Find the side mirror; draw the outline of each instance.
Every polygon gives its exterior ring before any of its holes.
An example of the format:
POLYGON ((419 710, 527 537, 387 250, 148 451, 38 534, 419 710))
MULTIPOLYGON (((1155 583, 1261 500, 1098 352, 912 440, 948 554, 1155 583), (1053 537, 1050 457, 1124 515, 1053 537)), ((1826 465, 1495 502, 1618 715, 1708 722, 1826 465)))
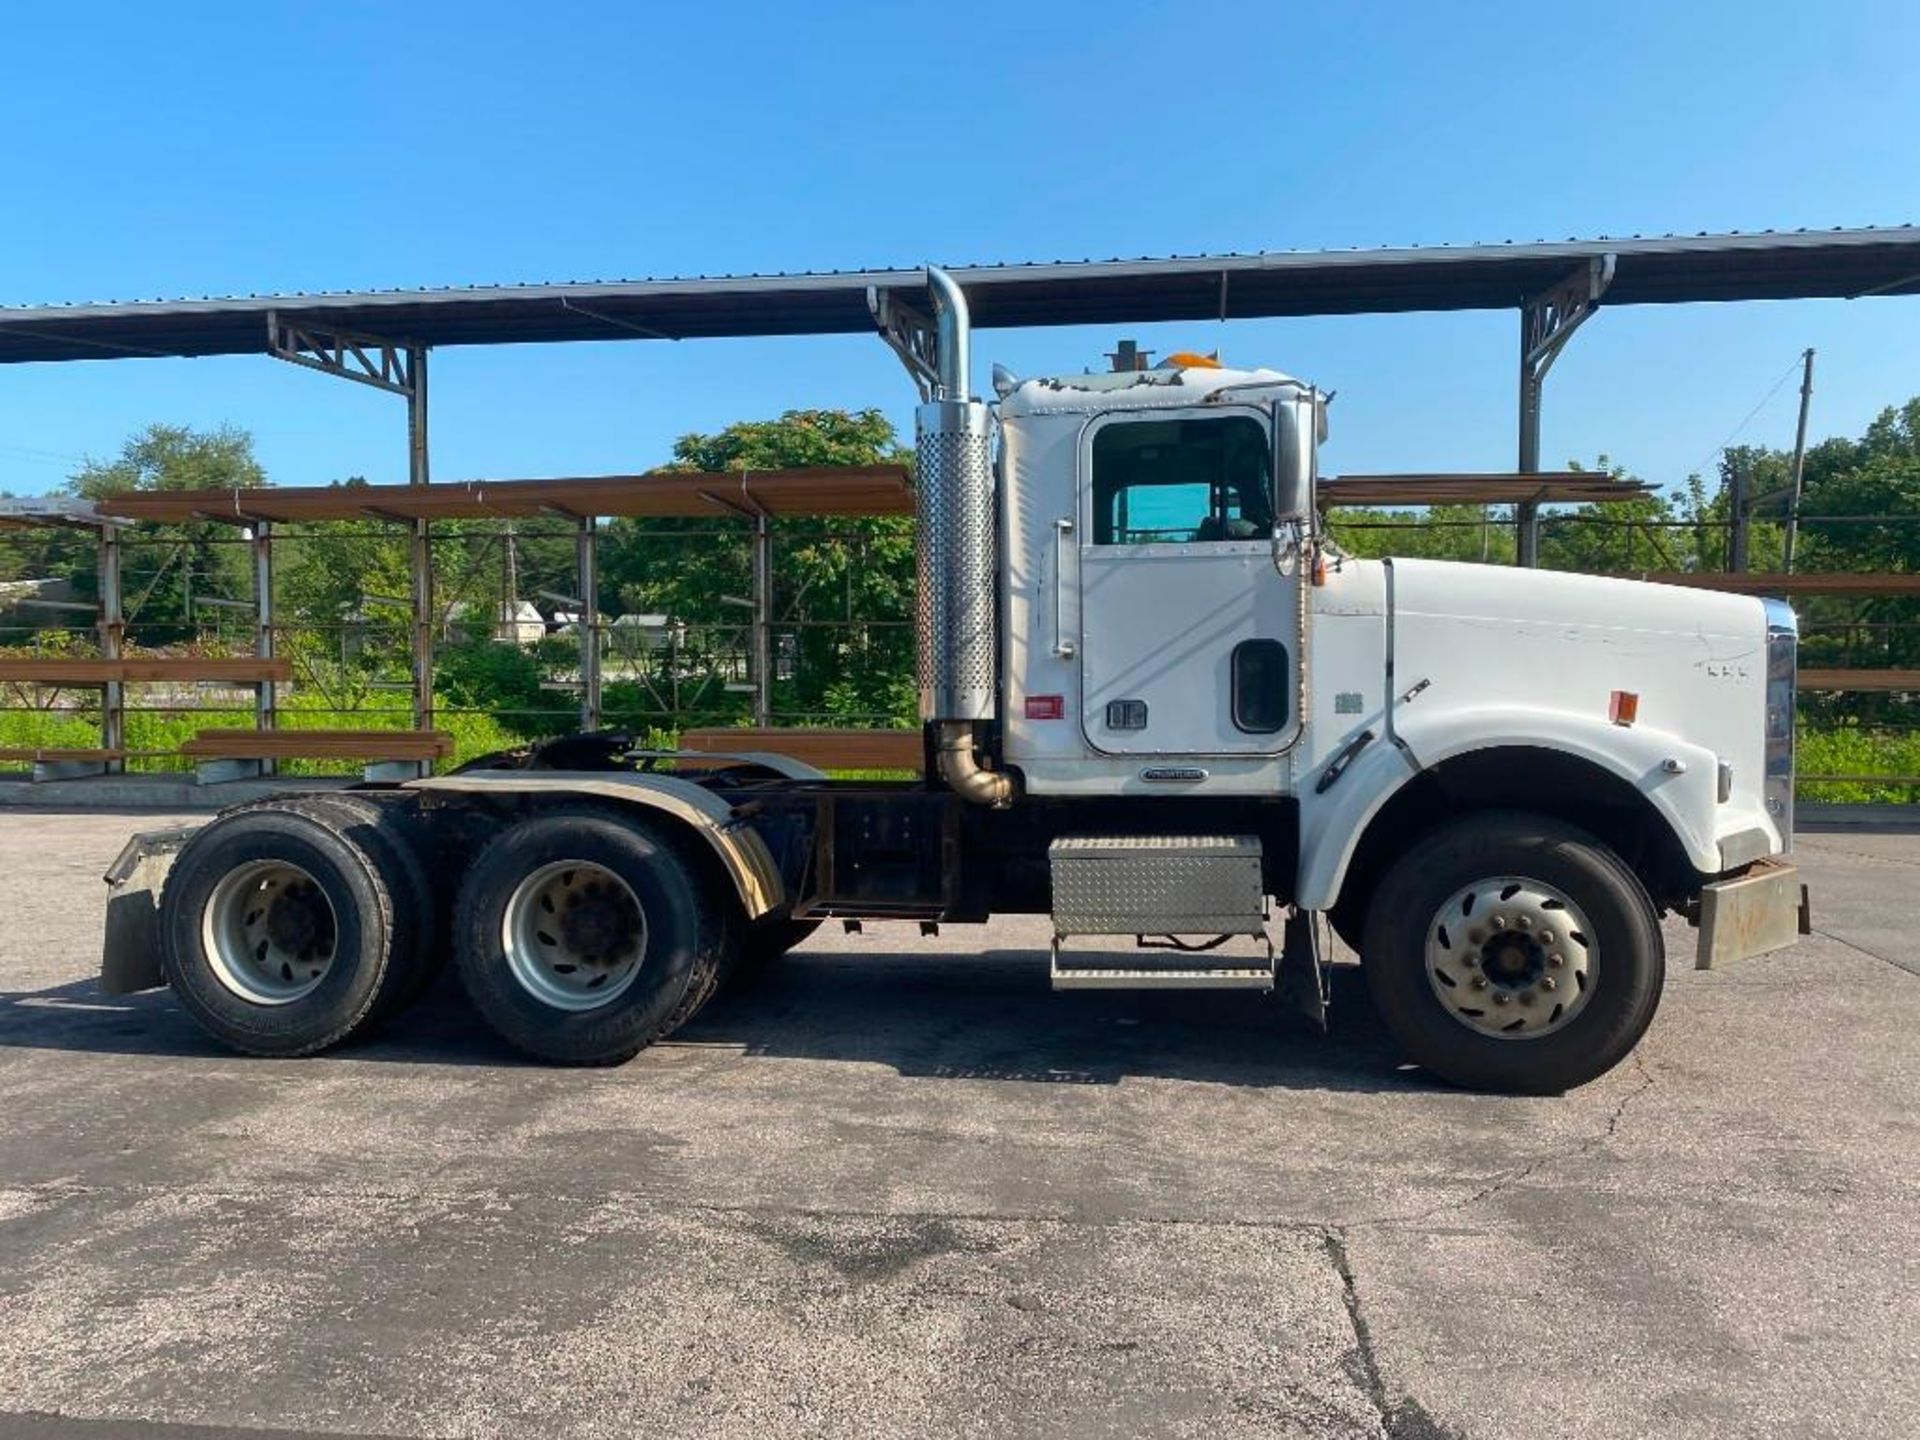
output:
POLYGON ((1315 395, 1307 391, 1274 402, 1272 482, 1275 520, 1299 519, 1312 520, 1321 410, 1315 395))

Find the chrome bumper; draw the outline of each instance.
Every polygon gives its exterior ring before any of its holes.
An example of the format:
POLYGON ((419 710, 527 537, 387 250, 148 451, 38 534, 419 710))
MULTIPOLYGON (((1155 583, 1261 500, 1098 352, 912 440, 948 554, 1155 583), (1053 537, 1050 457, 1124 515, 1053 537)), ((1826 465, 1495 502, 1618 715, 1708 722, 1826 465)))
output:
POLYGON ((1811 933, 1809 896, 1795 866, 1779 858, 1756 862, 1741 875, 1707 884, 1701 893, 1696 968, 1704 970, 1793 945, 1803 935, 1811 933))

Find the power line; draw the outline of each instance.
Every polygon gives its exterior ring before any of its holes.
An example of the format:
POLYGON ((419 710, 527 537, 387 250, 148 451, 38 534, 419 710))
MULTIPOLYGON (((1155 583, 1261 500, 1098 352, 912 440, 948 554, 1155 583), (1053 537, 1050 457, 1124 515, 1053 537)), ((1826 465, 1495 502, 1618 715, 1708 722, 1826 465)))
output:
POLYGON ((1802 366, 1802 356, 1797 354, 1762 398, 1718 445, 1708 452, 1690 473, 1699 473, 1705 470, 1706 466, 1729 447, 1739 435, 1779 392, 1784 384, 1802 366))
POLYGON ((67 465, 86 464, 84 457, 71 455, 3 442, 0 442, 0 453, 4 453, 35 463, 67 465))

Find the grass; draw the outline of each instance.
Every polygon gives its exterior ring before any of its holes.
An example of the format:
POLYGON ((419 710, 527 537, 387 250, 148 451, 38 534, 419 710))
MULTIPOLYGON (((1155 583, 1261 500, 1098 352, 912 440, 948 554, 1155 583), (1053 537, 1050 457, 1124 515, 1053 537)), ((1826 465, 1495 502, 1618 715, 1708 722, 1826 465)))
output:
POLYGON ((1854 726, 1838 726, 1819 729, 1801 727, 1796 739, 1796 772, 1802 775, 1842 775, 1861 778, 1838 781, 1800 781, 1796 793, 1800 801, 1822 803, 1908 803, 1920 798, 1920 785, 1870 777, 1920 777, 1920 732, 1866 729, 1854 726))
MULTIPOLYGON (((124 738, 128 751, 175 752, 199 731, 214 728, 251 728, 256 721, 252 709, 212 708, 184 712, 128 710, 124 738)), ((97 748, 100 743, 98 712, 15 710, 0 713, 0 748, 97 748)), ((356 711, 335 711, 317 702, 319 698, 290 697, 279 706, 279 724, 282 729, 409 729, 411 722, 410 702, 404 695, 376 694, 356 711)), ((451 765, 522 743, 521 738, 487 715, 446 713, 437 716, 436 725, 455 741, 451 765)), ((320 760, 281 761, 281 773, 297 775, 348 773, 358 769, 352 762, 320 760)), ((128 768, 134 771, 165 771, 189 768, 174 752, 130 758, 128 768)))
MULTIPOLYGON (((1890 777, 1920 776, 1920 732, 1878 730, 1849 726, 1803 727, 1797 738, 1797 767, 1800 774, 1861 777, 1842 781, 1802 781, 1797 791, 1801 801, 1821 803, 1908 803, 1920 799, 1920 785, 1890 777)), ((173 752, 202 728, 249 728, 255 721, 250 709, 225 708, 177 712, 129 711, 125 725, 128 750, 173 752)), ((16 710, 0 713, 0 748, 95 748, 100 743, 97 712, 16 710)), ((375 694, 357 711, 326 710, 312 698, 292 697, 281 705, 280 725, 288 729, 405 729, 410 723, 410 701, 401 694, 375 694)), ((442 711, 436 724, 454 739, 453 765, 525 742, 524 738, 487 715, 442 711)), ((340 773, 354 768, 348 761, 283 761, 283 772, 293 774, 340 773)), ((129 761, 131 770, 179 770, 183 763, 170 752, 129 761)), ((910 771, 837 772, 838 778, 884 780, 912 778, 910 771)), ((675 738, 670 731, 650 730, 648 744, 671 749, 675 738)))

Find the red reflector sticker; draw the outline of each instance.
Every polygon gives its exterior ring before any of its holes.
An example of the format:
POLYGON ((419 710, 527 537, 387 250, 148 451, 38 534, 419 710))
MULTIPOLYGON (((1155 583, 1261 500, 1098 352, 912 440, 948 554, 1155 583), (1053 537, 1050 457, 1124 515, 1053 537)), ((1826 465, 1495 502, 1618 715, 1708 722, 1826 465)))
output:
POLYGON ((1027 697, 1025 701, 1025 717, 1029 720, 1062 720, 1065 714, 1064 697, 1060 695, 1038 695, 1027 697))
POLYGON ((1634 692, 1617 690, 1612 692, 1610 703, 1610 719, 1615 725, 1630 726, 1634 724, 1637 717, 1638 694, 1634 692))

